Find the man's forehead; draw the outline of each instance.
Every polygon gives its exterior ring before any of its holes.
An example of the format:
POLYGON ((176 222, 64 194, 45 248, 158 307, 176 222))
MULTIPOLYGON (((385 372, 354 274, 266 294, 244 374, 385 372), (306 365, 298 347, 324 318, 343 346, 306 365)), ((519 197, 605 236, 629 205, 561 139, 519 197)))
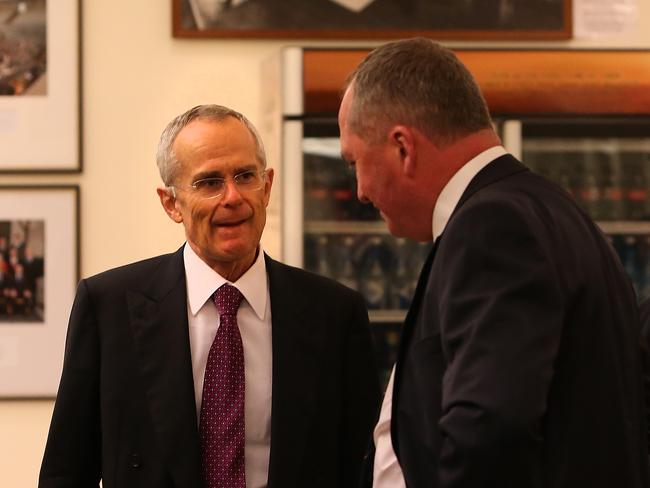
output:
POLYGON ((204 119, 197 119, 191 122, 179 132, 172 146, 175 151, 184 151, 199 154, 217 152, 215 153, 248 150, 255 152, 257 148, 256 140, 246 126, 236 119, 229 117, 233 122, 227 120, 219 121, 204 119))
POLYGON ((203 117, 197 118, 191 121, 180 130, 177 135, 175 141, 204 137, 211 138, 214 133, 237 133, 246 134, 252 138, 252 135, 246 126, 233 116, 228 116, 222 119, 214 119, 203 117))
POLYGON ((345 91, 342 98, 339 111, 339 122, 342 118, 346 120, 352 100, 354 96, 354 88, 353 84, 350 84, 345 91))

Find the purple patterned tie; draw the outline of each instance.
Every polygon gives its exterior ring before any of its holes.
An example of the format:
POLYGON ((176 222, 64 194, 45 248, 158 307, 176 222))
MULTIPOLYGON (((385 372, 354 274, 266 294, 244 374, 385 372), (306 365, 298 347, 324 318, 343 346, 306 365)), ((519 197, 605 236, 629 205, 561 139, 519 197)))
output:
POLYGON ((213 298, 220 316, 220 325, 209 352, 204 378, 200 419, 200 429, 204 488, 245 488, 244 449, 245 444, 244 421, 244 404, 245 394, 244 359, 242 341, 237 322, 237 311, 243 298, 238 289, 228 284, 224 284, 215 293, 213 298))

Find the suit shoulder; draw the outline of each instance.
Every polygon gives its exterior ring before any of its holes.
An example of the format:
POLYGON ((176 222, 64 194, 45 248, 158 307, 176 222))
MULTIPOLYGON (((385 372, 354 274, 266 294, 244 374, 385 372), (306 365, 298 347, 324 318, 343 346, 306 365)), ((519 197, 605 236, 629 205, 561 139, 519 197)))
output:
MULTIPOLYGON (((175 257, 179 253, 170 253, 149 258, 117 267, 102 272, 84 279, 88 287, 99 290, 110 288, 119 288, 124 289, 140 283, 144 283, 150 281, 155 271, 175 257)), ((182 254, 180 258, 182 263, 182 254)))
POLYGON ((559 222, 568 219, 575 223, 580 222, 584 224, 590 220, 586 214, 565 189, 553 182, 531 171, 526 171, 511 175, 482 188, 467 199, 466 203, 459 207, 453 215, 475 215, 482 212, 491 218, 482 218, 477 220, 478 224, 491 225, 497 216, 504 218, 518 216, 521 221, 531 225, 535 222, 544 223, 546 229, 551 224, 556 227, 559 222))

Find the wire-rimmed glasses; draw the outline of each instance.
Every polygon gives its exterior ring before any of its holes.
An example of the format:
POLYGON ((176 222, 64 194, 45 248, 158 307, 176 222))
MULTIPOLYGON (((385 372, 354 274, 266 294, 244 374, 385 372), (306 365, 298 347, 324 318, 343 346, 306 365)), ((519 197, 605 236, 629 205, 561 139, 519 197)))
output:
MULTIPOLYGON (((209 177, 197 180, 188 186, 172 185, 168 186, 174 190, 183 190, 191 192, 199 198, 204 199, 210 199, 219 198, 223 196, 226 190, 228 178, 218 177, 209 177)), ((238 191, 243 192, 253 192, 262 189, 266 181, 267 170, 254 170, 250 169, 239 173, 231 177, 238 191)))

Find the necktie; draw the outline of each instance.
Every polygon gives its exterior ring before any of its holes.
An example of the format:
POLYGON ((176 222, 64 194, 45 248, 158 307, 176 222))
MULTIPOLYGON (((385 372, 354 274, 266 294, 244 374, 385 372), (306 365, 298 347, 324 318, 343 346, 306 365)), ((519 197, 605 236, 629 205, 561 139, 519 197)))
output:
POLYGON ((213 298, 220 316, 220 325, 209 352, 204 379, 200 417, 200 429, 203 475, 205 488, 245 488, 244 451, 245 440, 244 429, 244 400, 245 396, 244 359, 242 341, 237 322, 236 314, 243 297, 237 288, 224 283, 215 293, 213 298))

